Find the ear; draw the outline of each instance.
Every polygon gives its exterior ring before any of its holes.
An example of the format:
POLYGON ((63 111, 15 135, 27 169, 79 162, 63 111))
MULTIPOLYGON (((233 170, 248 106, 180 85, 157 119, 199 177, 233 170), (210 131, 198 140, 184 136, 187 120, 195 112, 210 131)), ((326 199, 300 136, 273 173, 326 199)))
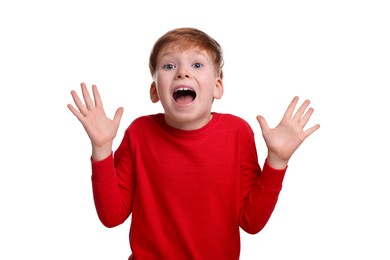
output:
POLYGON ((224 90, 223 81, 219 76, 216 80, 216 82, 214 90, 214 97, 215 99, 219 99, 223 96, 224 90))
POLYGON ((150 98, 153 103, 157 103, 160 100, 158 94, 156 84, 157 83, 153 82, 151 83, 150 92, 150 98))

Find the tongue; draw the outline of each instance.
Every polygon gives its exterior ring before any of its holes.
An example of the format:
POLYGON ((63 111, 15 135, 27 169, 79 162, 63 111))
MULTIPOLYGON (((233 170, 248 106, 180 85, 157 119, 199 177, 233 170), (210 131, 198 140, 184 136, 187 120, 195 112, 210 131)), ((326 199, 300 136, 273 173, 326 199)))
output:
POLYGON ((193 97, 189 95, 184 95, 186 96, 181 96, 176 99, 176 102, 180 104, 188 104, 192 102, 193 101, 193 97))

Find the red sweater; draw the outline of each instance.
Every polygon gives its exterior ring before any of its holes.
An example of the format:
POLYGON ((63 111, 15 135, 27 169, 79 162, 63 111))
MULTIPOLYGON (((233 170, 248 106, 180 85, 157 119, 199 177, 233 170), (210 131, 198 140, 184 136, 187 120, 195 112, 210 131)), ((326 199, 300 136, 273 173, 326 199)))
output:
POLYGON ((167 125, 162 114, 141 117, 133 121, 126 131, 123 139, 115 154, 101 161, 92 161, 92 180, 94 199, 97 213, 102 223, 108 227, 114 227, 124 222, 132 212, 130 233, 129 238, 134 260, 177 260, 189 259, 198 260, 238 260, 240 252, 240 242, 239 227, 251 234, 259 232, 266 224, 274 209, 281 188, 285 170, 275 170, 265 163, 262 172, 259 166, 253 132, 248 124, 238 117, 226 114, 213 113, 213 119, 201 129, 190 131, 178 130, 167 125))

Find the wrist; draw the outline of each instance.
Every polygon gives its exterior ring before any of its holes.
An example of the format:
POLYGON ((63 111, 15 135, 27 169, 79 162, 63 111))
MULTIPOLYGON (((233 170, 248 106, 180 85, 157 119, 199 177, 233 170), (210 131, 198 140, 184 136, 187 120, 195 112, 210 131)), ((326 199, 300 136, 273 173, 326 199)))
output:
POLYGON ((96 161, 100 161, 108 157, 112 152, 112 144, 106 144, 108 145, 100 146, 101 147, 92 146, 92 159, 96 161))
POLYGON ((284 169, 286 168, 288 164, 288 160, 282 160, 278 158, 278 157, 271 154, 268 154, 267 159, 266 159, 268 164, 273 168, 276 169, 284 169))

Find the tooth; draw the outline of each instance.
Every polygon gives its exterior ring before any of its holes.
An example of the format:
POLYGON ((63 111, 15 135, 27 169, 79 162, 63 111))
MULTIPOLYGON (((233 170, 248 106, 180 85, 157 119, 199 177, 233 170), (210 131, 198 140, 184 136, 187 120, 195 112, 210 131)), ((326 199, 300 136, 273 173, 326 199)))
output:
POLYGON ((190 90, 190 88, 186 88, 182 87, 184 88, 180 88, 175 91, 175 92, 180 91, 186 91, 190 90))

